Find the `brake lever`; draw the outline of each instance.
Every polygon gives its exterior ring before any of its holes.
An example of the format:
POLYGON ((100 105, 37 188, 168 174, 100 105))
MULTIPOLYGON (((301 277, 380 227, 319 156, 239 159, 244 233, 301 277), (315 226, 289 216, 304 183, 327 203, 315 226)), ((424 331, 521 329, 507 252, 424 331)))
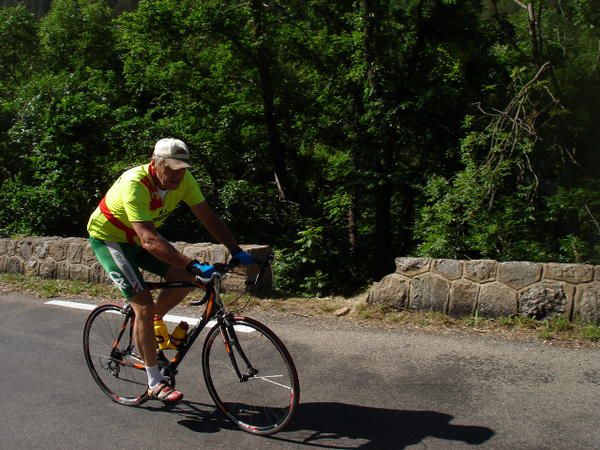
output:
POLYGON ((204 284, 208 284, 212 279, 213 277, 212 273, 211 276, 207 278, 204 278, 198 275, 196 275, 196 281, 198 281, 204 284))

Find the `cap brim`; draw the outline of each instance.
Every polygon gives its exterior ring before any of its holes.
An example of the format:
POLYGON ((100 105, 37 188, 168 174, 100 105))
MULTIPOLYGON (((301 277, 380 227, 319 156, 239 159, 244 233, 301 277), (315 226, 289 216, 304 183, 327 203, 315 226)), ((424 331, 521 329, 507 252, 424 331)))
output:
POLYGON ((192 166, 188 163, 177 159, 168 158, 164 160, 166 161, 166 163, 171 169, 176 170, 177 170, 185 168, 189 168, 192 166))

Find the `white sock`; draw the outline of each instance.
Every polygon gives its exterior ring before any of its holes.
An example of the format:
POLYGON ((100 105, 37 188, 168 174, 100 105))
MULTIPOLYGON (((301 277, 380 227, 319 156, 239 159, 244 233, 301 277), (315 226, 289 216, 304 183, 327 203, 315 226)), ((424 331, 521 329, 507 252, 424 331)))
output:
POLYGON ((158 365, 154 365, 156 366, 145 366, 146 372, 147 370, 148 382, 149 388, 152 389, 158 385, 158 384, 164 380, 164 378, 160 371, 158 365))

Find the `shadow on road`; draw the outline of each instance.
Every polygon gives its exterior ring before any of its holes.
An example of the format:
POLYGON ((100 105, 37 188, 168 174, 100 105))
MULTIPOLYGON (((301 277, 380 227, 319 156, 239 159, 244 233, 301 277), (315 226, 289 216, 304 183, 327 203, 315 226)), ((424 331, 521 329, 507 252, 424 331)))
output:
MULTIPOLYGON (((401 449, 418 443, 428 437, 451 441, 461 441, 467 444, 480 444, 488 440, 495 434, 493 430, 485 427, 470 425, 450 425, 453 416, 439 412, 398 410, 360 406, 340 403, 315 403, 301 404, 293 421, 284 431, 270 438, 276 440, 300 444, 312 447, 331 448, 380 449, 401 449)), ((234 425, 225 419, 213 406, 185 401, 187 408, 177 410, 179 414, 185 415, 186 419, 180 420, 179 424, 197 432, 216 432, 221 429, 237 429, 234 425)))
POLYGON ((224 429, 235 430, 239 428, 231 422, 216 408, 214 404, 208 404, 184 400, 179 404, 175 406, 171 406, 161 405, 160 407, 148 406, 142 406, 142 408, 154 411, 166 412, 185 417, 177 423, 193 431, 203 433, 214 433, 224 429))
POLYGON ((428 436, 446 440, 461 441, 470 444, 480 444, 488 440, 495 434, 493 430, 479 426, 453 425, 448 423, 454 418, 450 415, 431 411, 415 411, 386 409, 337 403, 309 403, 301 405, 293 422, 285 431, 312 431, 311 435, 302 441, 306 444, 328 448, 336 448, 335 440, 343 438, 364 441, 351 448, 370 449, 401 449, 409 445, 418 443, 428 436), (328 441, 321 445, 319 441, 328 441))

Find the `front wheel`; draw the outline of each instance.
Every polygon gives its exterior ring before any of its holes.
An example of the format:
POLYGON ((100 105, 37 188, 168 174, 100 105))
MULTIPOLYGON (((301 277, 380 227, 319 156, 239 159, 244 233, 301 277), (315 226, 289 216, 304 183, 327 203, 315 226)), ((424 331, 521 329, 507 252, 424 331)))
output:
POLYGON ((230 325, 218 324, 210 330, 205 341, 203 351, 203 373, 208 390, 218 408, 231 420, 243 430, 256 435, 269 435, 280 431, 292 418, 298 406, 300 393, 298 376, 292 358, 282 342, 269 328, 257 321, 248 318, 236 316, 232 318, 230 325))

